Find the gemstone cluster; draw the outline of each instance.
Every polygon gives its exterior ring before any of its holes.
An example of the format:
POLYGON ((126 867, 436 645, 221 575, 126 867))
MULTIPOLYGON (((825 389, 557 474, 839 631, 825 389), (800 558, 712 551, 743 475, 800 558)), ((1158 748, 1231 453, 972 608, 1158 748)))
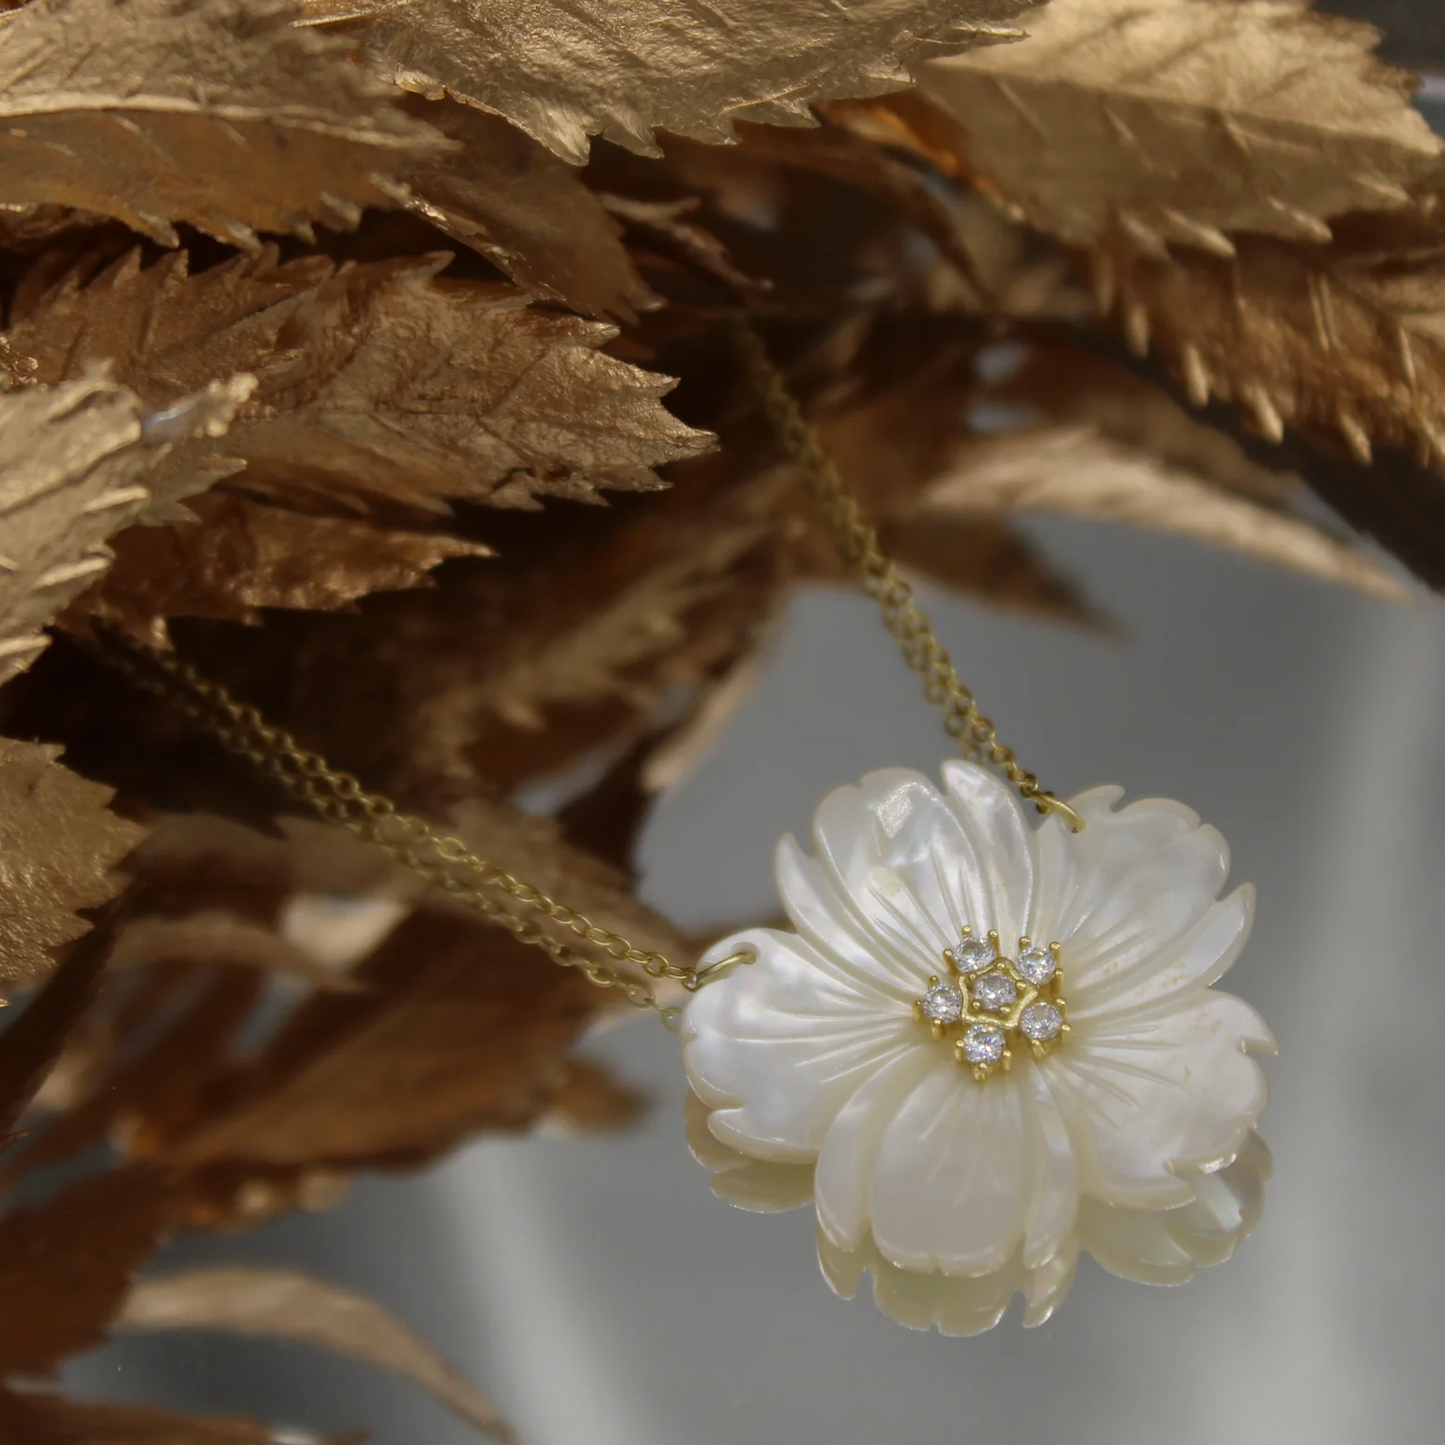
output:
POLYGON ((1015 958, 1002 955, 997 931, 977 938, 965 924, 959 945, 943 953, 948 976, 930 976, 928 989, 914 1004, 914 1019, 929 1028, 937 1040, 951 1039, 956 1058, 981 1083, 995 1072, 1012 1068, 1014 1046, 1026 1047, 1035 1058, 1043 1057, 1069 1034, 1066 1003, 1059 991, 1062 980, 1059 943, 1037 946, 1027 937, 1020 937, 1015 958))

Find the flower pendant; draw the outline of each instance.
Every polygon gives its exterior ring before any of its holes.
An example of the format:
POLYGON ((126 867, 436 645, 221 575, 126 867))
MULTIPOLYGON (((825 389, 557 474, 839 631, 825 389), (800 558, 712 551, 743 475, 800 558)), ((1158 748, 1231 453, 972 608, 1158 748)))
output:
POLYGON ((1054 814, 1033 828, 1021 800, 993 772, 968 762, 945 764, 942 791, 912 770, 884 770, 827 796, 814 817, 815 856, 785 836, 775 863, 779 891, 794 932, 757 928, 722 940, 701 961, 702 968, 744 948, 757 958, 693 994, 683 1015, 684 1061, 703 1124, 692 1121, 693 1150, 756 1207, 812 1200, 826 1278, 848 1295, 868 1268, 880 1306, 904 1322, 971 1332, 997 1322, 1015 1289, 1025 1294, 1025 1322, 1040 1323, 1067 1290, 1081 1249, 1130 1278, 1187 1279, 1195 1264, 1225 1257, 1253 1223, 1269 1156, 1253 1134, 1267 1095, 1253 1052, 1273 1051, 1273 1036, 1250 1005, 1211 987, 1238 957, 1251 925, 1254 892, 1245 886, 1220 899, 1229 864, 1225 840, 1180 803, 1147 799, 1115 811, 1121 790, 1100 788, 1069 800, 1087 827, 1076 835, 1054 814))

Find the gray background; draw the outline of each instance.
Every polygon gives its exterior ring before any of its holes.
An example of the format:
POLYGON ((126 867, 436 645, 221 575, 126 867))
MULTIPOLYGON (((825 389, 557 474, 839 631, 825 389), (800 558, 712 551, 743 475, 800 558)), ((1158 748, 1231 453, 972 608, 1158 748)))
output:
MULTIPOLYGON (((1061 792, 1104 781, 1185 799, 1232 840, 1236 876, 1260 886, 1259 927, 1230 984, 1262 1008, 1281 1040, 1265 1131, 1277 1162, 1263 1223, 1235 1260, 1171 1291, 1119 1282, 1087 1262, 1054 1322, 1026 1333, 1012 1314, 992 1335, 957 1342, 901 1330, 862 1300, 835 1300, 816 1271, 809 1214, 753 1217, 716 1202, 684 1144, 677 1041, 650 1020, 619 1028, 588 1046, 651 1094, 644 1124, 620 1138, 481 1142, 422 1178, 365 1182, 337 1212, 175 1252, 167 1264, 208 1256, 299 1265, 385 1301, 490 1391, 528 1445, 871 1445, 888 1438, 1085 1445, 1260 1445, 1275 1441, 1391 1445, 1438 1437, 1445 1387, 1437 1362, 1445 1335, 1445 1137, 1440 863, 1445 836, 1445 617, 1436 601, 1400 610, 1175 541, 1062 522, 1034 529, 1125 629, 1113 640, 999 616, 952 600, 928 598, 941 631, 1010 743, 1061 792)), ((664 802, 644 842, 646 897, 689 927, 773 914, 770 854, 778 832, 804 829, 823 792, 878 765, 938 766, 944 740, 862 598, 816 590, 792 606, 761 688, 700 772, 664 802)), ((111 1347, 72 1370, 85 1393, 248 1413, 331 1431, 366 1423, 380 1445, 456 1445, 475 1438, 430 1401, 374 1372, 299 1348, 178 1336, 111 1347)), ((1437 0, 1416 0, 1419 29, 1395 46, 1445 63, 1437 0)))

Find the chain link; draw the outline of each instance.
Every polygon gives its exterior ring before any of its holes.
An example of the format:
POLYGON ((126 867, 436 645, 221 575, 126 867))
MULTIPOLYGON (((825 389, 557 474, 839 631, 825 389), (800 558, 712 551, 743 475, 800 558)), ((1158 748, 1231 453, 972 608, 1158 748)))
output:
POLYGON ((160 697, 228 750, 277 783, 289 796, 322 818, 383 849, 398 863, 511 933, 520 942, 539 948, 560 965, 575 968, 597 987, 617 990, 635 1007, 656 1009, 671 1023, 677 1011, 661 1004, 648 980, 673 979, 691 991, 743 959, 737 955, 701 970, 673 963, 658 952, 641 949, 469 848, 462 838, 441 833, 419 816, 402 811, 391 799, 367 789, 356 776, 332 767, 321 755, 303 748, 291 734, 266 722, 257 708, 236 699, 181 658, 109 632, 100 654, 144 689, 160 697), (620 964, 633 965, 645 978, 622 972, 610 962, 586 954, 515 911, 504 899, 547 919, 620 964))
POLYGON ((1058 812, 1076 833, 1085 823, 1069 805, 1041 787, 1038 777, 1020 766, 1012 749, 999 742, 994 722, 981 714, 972 691, 963 683, 925 613, 916 605, 912 588, 882 550, 877 532, 842 479, 833 460, 799 406, 754 328, 739 324, 734 335, 752 387, 787 455, 800 466, 816 503, 831 528, 841 558, 856 571, 866 591, 877 601, 885 627, 899 641, 907 667, 920 676, 927 701, 943 710, 945 732, 960 743, 966 755, 999 767, 1024 798, 1034 803, 1040 813, 1058 812))

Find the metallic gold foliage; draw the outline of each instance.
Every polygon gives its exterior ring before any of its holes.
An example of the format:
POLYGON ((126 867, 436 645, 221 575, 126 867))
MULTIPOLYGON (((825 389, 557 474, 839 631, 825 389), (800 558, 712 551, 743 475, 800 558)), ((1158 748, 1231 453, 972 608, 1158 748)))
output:
POLYGON ((492 1409, 395 1320, 337 1287, 279 1270, 141 1274, 166 1238, 333 1207, 361 1172, 416 1169, 482 1133, 617 1127, 641 1107, 636 1093, 572 1050, 608 1002, 586 971, 656 951, 674 1002, 697 942, 637 899, 634 852, 655 796, 696 766, 755 682, 793 584, 848 575, 776 420, 797 399, 898 565, 980 600, 1091 626, 1099 615, 1017 519, 1035 510, 1169 532, 1388 598, 1406 594, 1396 575, 1320 519, 1310 489, 1436 585, 1445 585, 1445 230, 1437 143, 1408 108, 1408 80, 1373 59, 1373 31, 1285 0, 793 0, 307 0, 304 13, 285 0, 39 0, 0 13, 0 817, 0 981, 34 995, 0 1017, 0 1439, 32 1445, 264 1445, 274 1426, 72 1401, 27 1388, 119 1329, 199 1328, 312 1342, 411 1376, 483 1430, 499 1431, 492 1409), (346 810, 384 795, 489 861, 461 893, 319 818, 144 683, 184 675, 176 656, 235 695, 227 720, 262 752, 266 721, 295 734, 298 770, 335 780, 306 750, 357 776, 326 795, 346 810), (554 962, 495 923, 528 896, 503 871, 556 898, 554 962), (737 321, 763 338, 769 363, 739 364, 737 321), (166 658, 125 651, 116 633, 175 647, 166 658))
POLYGON ((1248 498, 1213 488, 1197 475, 1104 436, 1088 426, 1058 426, 1007 434, 964 443, 948 471, 928 485, 916 514, 916 524, 924 530, 937 523, 978 516, 1051 512, 1178 533, 1332 582, 1344 582, 1374 595, 1400 602, 1410 594, 1390 572, 1309 521, 1266 508, 1248 498))
POLYGON ((113 896, 116 886, 108 872, 141 839, 144 830, 108 811, 111 790, 82 778, 60 763, 57 747, 0 738, 0 914, 6 922, 0 933, 0 981, 28 982, 49 972, 55 961, 53 950, 83 935, 89 926, 75 910, 97 907, 113 896))
POLYGON ((488 555, 485 545, 438 533, 387 528, 357 518, 308 515, 234 494, 211 494, 190 504, 196 521, 172 526, 132 528, 116 540, 116 560, 107 574, 72 606, 72 620, 83 627, 90 620, 101 619, 154 643, 166 643, 165 618, 188 616, 257 623, 263 607, 335 610, 370 592, 417 587, 432 569, 448 557, 488 555))
POLYGON ((1230 256, 1235 231, 1254 231, 1308 241, 1329 240, 1331 220, 1345 212, 1403 206, 1440 165, 1443 145, 1409 103, 1411 79, 1372 57, 1378 34, 1371 27, 1314 12, 1301 0, 1054 0, 1029 21, 1029 43, 931 63, 922 72, 923 90, 961 124, 960 162, 1041 228, 1075 243, 1093 243, 1115 234, 1153 254, 1172 241, 1230 256))
MULTIPOLYGON (((48 643, 42 629, 71 598, 108 568, 112 555, 104 541, 152 505, 157 470, 172 437, 223 432, 250 385, 216 388, 181 402, 165 415, 145 414, 134 394, 99 374, 78 381, 0 396, 0 683, 29 666, 48 643)), ((158 500, 170 505, 194 485, 193 477, 165 478, 158 500)))
POLYGON ((157 404, 166 404, 199 376, 243 365, 258 376, 258 390, 229 432, 225 453, 247 463, 246 486, 362 513, 379 504, 445 512, 446 498, 480 499, 499 506, 533 506, 538 493, 590 500, 600 487, 637 489, 658 486, 653 467, 706 448, 710 438, 676 421, 658 403, 674 383, 601 353, 614 332, 606 325, 529 308, 526 296, 506 286, 434 280, 448 257, 414 257, 334 269, 319 257, 277 266, 272 252, 190 276, 180 257, 143 269, 133 253, 84 287, 73 274, 38 298, 8 335, 13 350, 37 357, 42 381, 73 373, 86 356, 116 356, 119 376, 157 404))
POLYGON ((1300 427, 1328 438, 1367 464, 1375 443, 1407 448, 1435 466, 1445 462, 1445 243, 1400 255, 1372 249, 1297 249, 1262 240, 1243 241, 1233 262, 1193 256, 1159 263, 1100 252, 1094 266, 1111 313, 1138 354, 1159 350, 1171 361, 1196 405, 1214 396, 1242 407, 1262 437, 1281 441, 1286 427, 1300 427))
POLYGON ((146 1406, 124 1404, 80 1403, 52 1393, 29 1390, 18 1392, 0 1389, 0 1429, 9 1433, 10 1438, 34 1445, 275 1445, 276 1435, 267 1425, 245 1420, 186 1416, 146 1406))
POLYGON ((740 0, 724 8, 679 6, 671 0, 634 0, 622 7, 603 0, 532 0, 307 0, 307 14, 313 21, 358 21, 386 72, 409 90, 442 92, 506 117, 566 160, 584 162, 593 134, 648 155, 657 154, 654 129, 712 142, 726 140, 736 118, 775 124, 807 124, 810 102, 845 96, 872 95, 903 87, 920 59, 1019 35, 1010 23, 1030 9, 1033 0, 857 0, 847 5, 820 6, 801 0, 740 0))
POLYGON ((400 179, 414 159, 437 154, 445 142, 395 108, 386 91, 348 61, 349 46, 291 29, 298 10, 286 0, 129 0, 121 14, 108 0, 36 0, 9 23, 0 51, 0 204, 59 204, 114 217, 163 244, 176 245, 182 221, 240 246, 254 246, 258 230, 310 234, 312 223, 354 226, 364 205, 394 201, 404 193, 400 179))
POLYGON ((495 1436, 506 1435, 500 1420, 488 1401, 398 1320, 368 1299, 298 1272, 278 1269, 201 1268, 140 1280, 132 1289, 116 1317, 116 1327, 130 1331, 200 1329, 287 1340, 324 1348, 398 1373, 430 1392, 479 1430, 495 1436))
POLYGON ((412 173, 412 208, 449 236, 481 253, 535 296, 559 300, 586 313, 632 320, 637 309, 655 301, 619 238, 619 228, 572 167, 516 127, 482 110, 450 102, 430 102, 417 98, 410 110, 459 145, 457 150, 427 162, 412 173))
POLYGON ((605 325, 538 310, 509 287, 432 280, 446 261, 409 258, 342 270, 308 296, 277 335, 277 346, 292 357, 265 372, 254 411, 237 426, 229 447, 247 461, 249 485, 344 502, 359 510, 389 502, 442 513, 447 498, 465 498, 504 507, 536 507, 539 494, 593 500, 600 488, 647 489, 660 485, 654 467, 706 449, 712 439, 678 422, 658 404, 675 383, 608 356, 599 349, 615 334, 605 325))
POLYGON ((171 1212, 171 1195, 155 1170, 137 1167, 93 1175, 59 1190, 42 1204, 13 1206, 0 1219, 0 1284, 8 1307, 0 1313, 0 1370, 35 1375, 51 1374, 66 1356, 100 1343, 106 1321, 125 1295, 132 1273, 157 1248, 171 1212))
MULTIPOLYGON (((183 252, 144 268, 133 251, 89 279, 84 265, 29 293, 7 338, 12 353, 34 361, 33 378, 50 382, 77 374, 94 357, 112 358, 119 375, 156 406, 169 406, 203 377, 245 366, 258 377, 255 394, 236 419, 221 454, 208 439, 188 443, 176 461, 200 480, 246 471, 234 481, 280 506, 229 493, 179 513, 178 525, 135 530, 119 544, 119 569, 77 607, 159 641, 167 614, 254 621, 259 607, 338 607, 370 591, 413 586, 444 557, 485 554, 479 542, 365 521, 369 510, 411 508, 433 517, 455 495, 507 506, 533 505, 536 493, 591 498, 601 486, 632 488, 657 486, 654 465, 705 447, 708 438, 678 423, 657 404, 671 382, 596 352, 610 329, 575 318, 542 314, 505 287, 432 281, 438 259, 334 269, 321 257, 280 264, 270 250, 191 275, 183 252)), ((143 521, 177 520, 177 513, 146 507, 143 521)))

